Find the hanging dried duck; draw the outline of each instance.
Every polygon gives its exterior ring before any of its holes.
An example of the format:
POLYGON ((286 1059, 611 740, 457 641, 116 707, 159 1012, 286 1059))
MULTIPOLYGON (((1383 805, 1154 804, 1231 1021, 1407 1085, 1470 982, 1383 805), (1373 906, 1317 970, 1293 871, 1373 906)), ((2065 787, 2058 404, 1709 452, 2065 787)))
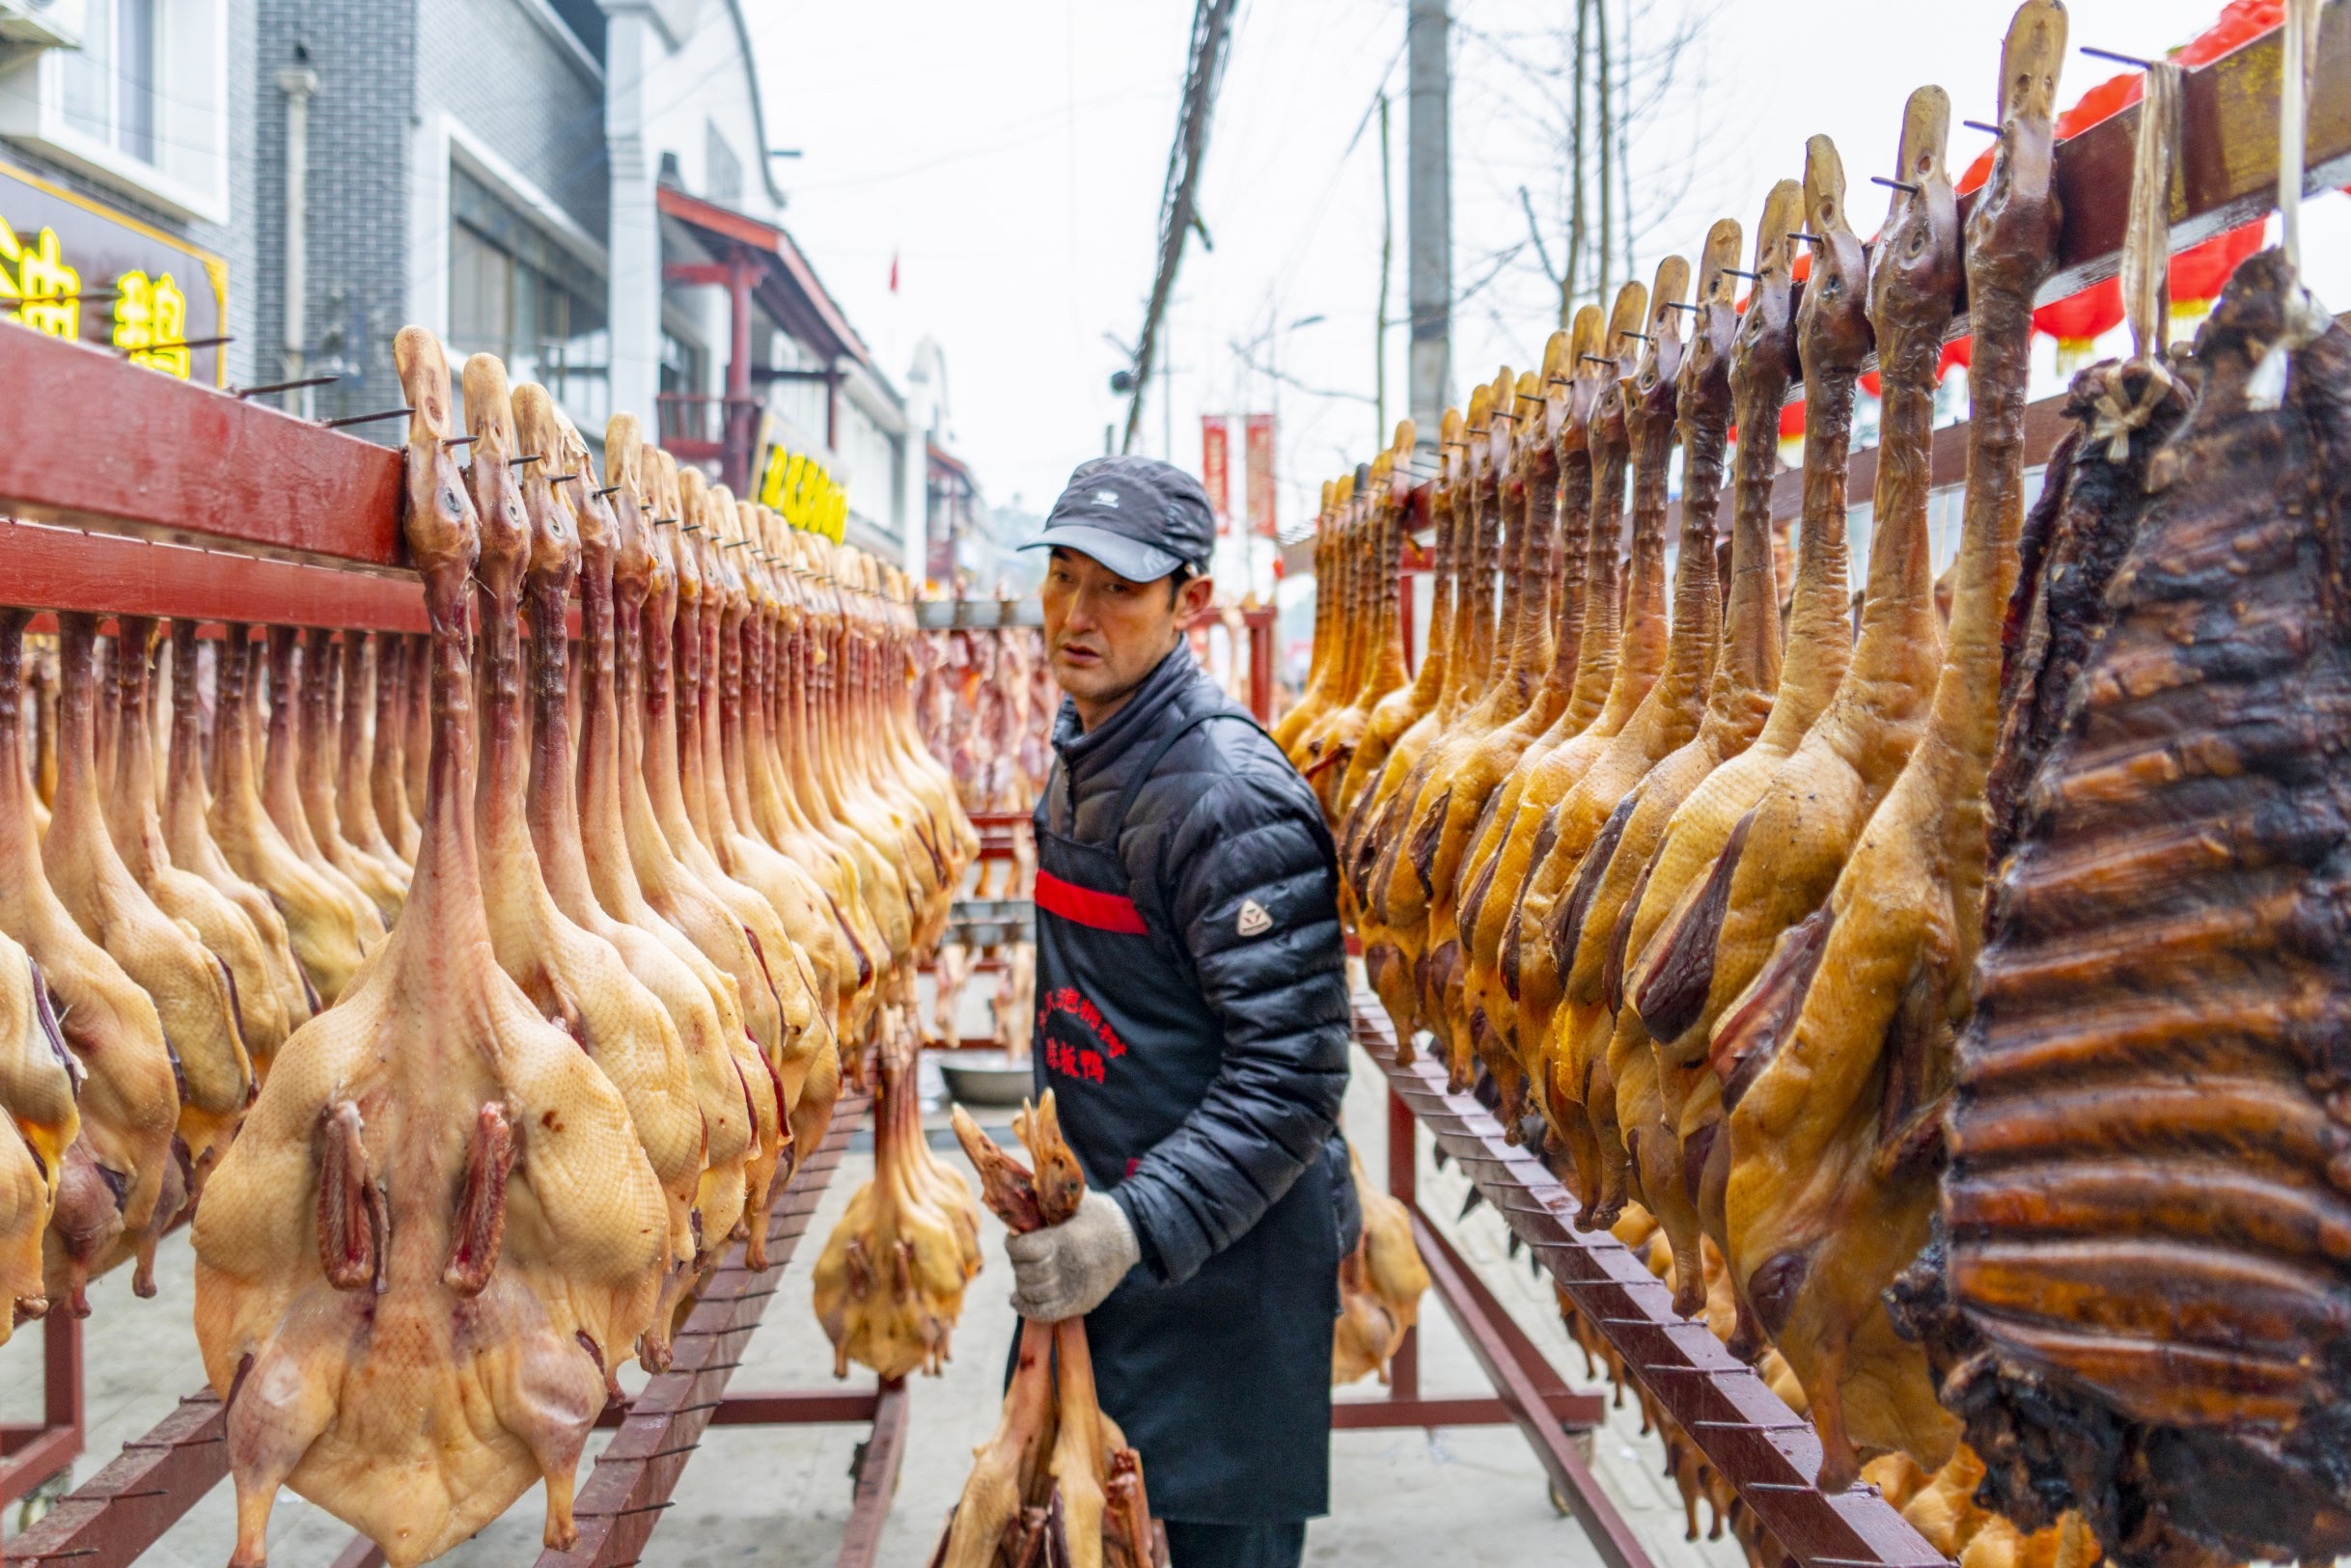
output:
POLYGON ((909 1039, 885 1041, 880 1054, 874 1114, 874 1173, 853 1196, 817 1259, 813 1279, 815 1311, 835 1348, 835 1376, 845 1376, 851 1360, 872 1368, 885 1380, 943 1370, 966 1285, 981 1270, 976 1210, 961 1175, 933 1157, 921 1126, 916 1069, 919 1052, 909 1039))

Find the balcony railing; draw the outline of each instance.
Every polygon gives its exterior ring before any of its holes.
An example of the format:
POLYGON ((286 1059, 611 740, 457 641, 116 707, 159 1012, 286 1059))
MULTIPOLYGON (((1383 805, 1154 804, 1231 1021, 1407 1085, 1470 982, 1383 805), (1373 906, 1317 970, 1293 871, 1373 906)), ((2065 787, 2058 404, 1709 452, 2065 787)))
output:
POLYGON ((722 396, 661 393, 657 397, 659 442, 664 446, 685 443, 716 446, 725 440, 728 399, 722 396))

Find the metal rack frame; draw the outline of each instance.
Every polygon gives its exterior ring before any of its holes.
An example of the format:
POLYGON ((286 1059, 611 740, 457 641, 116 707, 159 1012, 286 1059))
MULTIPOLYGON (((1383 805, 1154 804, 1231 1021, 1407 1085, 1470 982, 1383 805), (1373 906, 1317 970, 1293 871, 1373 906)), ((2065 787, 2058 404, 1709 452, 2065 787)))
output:
MULTIPOLYGON (((1867 1482, 1833 1497, 1813 1485, 1822 1451, 1811 1422, 1793 1413, 1704 1326, 1676 1314, 1668 1286, 1609 1232, 1576 1230, 1577 1201, 1538 1157, 1507 1142, 1501 1122, 1473 1097, 1448 1092, 1444 1066, 1424 1056, 1405 1063, 1375 996, 1366 990, 1354 999, 1354 1038, 1387 1077, 1393 1098, 1390 1137, 1391 1180, 1414 1169, 1415 1127, 1423 1125, 1609 1343, 1656 1405, 1678 1423, 1758 1520, 1804 1568, 1947 1568, 1947 1562, 1867 1482)), ((1611 1548, 1585 1509, 1603 1519, 1606 1500, 1588 1476, 1553 1474, 1606 1557, 1611 1548)), ((1416 1226, 1425 1253, 1432 1239, 1442 1252, 1431 1263, 1432 1279, 1454 1258, 1423 1219, 1416 1226)))

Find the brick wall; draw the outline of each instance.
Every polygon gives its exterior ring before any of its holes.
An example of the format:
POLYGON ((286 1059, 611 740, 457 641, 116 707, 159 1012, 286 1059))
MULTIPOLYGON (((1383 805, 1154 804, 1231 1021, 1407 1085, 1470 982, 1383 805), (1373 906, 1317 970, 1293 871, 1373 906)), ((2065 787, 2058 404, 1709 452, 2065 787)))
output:
POLYGON ((424 115, 447 111, 601 243, 607 233, 608 177, 603 124, 603 85, 599 75, 547 30, 550 22, 531 14, 528 0, 418 0, 420 55, 417 106, 424 115))
MULTIPOLYGON (((341 369, 343 381, 318 390, 315 406, 322 418, 397 407, 401 399, 390 358, 390 341, 405 319, 409 132, 415 97, 417 0, 242 0, 258 7, 255 94, 252 241, 259 259, 255 316, 266 380, 278 379, 285 326, 285 96, 277 85, 278 69, 306 64, 319 78, 309 111, 306 332, 312 374, 341 369)), ((388 442, 404 434, 399 422, 357 428, 354 433, 388 442)))

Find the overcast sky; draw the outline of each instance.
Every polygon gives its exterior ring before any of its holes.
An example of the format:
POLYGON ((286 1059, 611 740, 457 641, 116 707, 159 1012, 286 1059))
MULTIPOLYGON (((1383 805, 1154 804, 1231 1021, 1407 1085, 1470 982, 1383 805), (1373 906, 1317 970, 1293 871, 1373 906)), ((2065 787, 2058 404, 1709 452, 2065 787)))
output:
MULTIPOLYGON (((786 220, 893 375, 900 376, 920 336, 937 337, 948 358, 954 439, 992 500, 1044 509, 1074 463, 1101 451, 1104 424, 1125 417, 1107 381, 1138 329, 1152 275, 1156 216, 1188 42, 1191 0, 899 0, 860 7, 769 0, 754 8, 772 137, 806 155, 778 169, 791 199, 786 220)), ((1200 200, 1214 250, 1188 247, 1167 337, 1173 397, 1147 400, 1141 450, 1198 468, 1201 413, 1278 410, 1284 528, 1309 517, 1319 481, 1376 451, 1371 390, 1382 226, 1377 96, 1390 95, 1396 240, 1389 317, 1405 315, 1403 0, 1242 0, 1200 200)), ((1866 177, 1891 168, 1904 96, 1928 81, 1950 92, 1955 121, 1993 115, 1998 51, 2013 0, 1817 0, 1796 11, 1774 0, 1636 0, 1636 51, 1701 11, 1699 39, 1663 101, 1633 128, 1640 272, 1673 250, 1695 256, 1710 219, 1730 215, 1751 231, 1772 181, 1800 175, 1805 137, 1826 131, 1839 143, 1864 234, 1883 211, 1866 177)), ((1542 118, 1542 69, 1554 61, 1564 0, 1456 0, 1452 117, 1455 290, 1492 277, 1454 311, 1455 387, 1537 359, 1557 304, 1534 256, 1517 190, 1526 184, 1548 227, 1563 176, 1542 118)), ((2207 26, 2221 0, 2073 0, 2072 41, 2155 54, 2207 26)), ((2311 282, 2336 310, 2351 304, 2351 200, 2333 196, 2311 214, 2311 282)), ((1403 413, 1403 328, 1388 331, 1389 420, 1403 413)), ((2061 104, 2116 69, 2073 54, 2066 60, 2061 104)), ((1953 124, 1952 165, 1963 166, 1984 140, 1953 124)), ((1545 234, 1556 262, 1564 236, 1545 234)))

